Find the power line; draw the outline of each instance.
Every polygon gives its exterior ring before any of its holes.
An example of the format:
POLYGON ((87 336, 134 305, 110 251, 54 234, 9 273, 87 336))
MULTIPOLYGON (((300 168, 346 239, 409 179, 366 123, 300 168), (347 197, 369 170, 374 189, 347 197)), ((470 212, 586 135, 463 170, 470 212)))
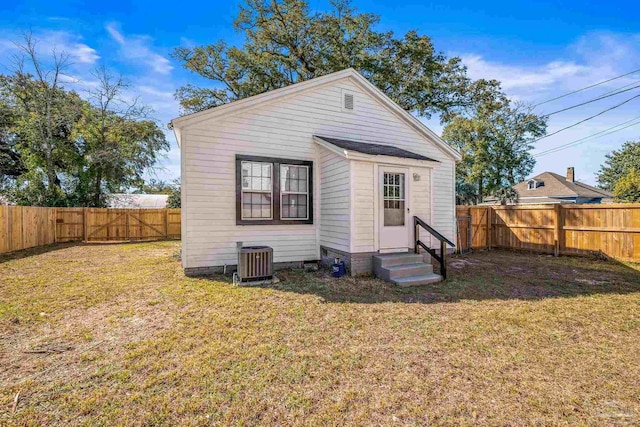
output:
POLYGON ((534 108, 541 105, 563 98, 580 92, 609 82, 635 73, 640 71, 640 69, 636 69, 636 70, 614 77, 582 88, 577 90, 572 91, 564 94, 544 101, 534 105, 534 108))
POLYGON ((602 96, 606 95, 628 87, 640 82, 640 79, 637 79, 633 81, 632 82, 617 88, 611 90, 602 94, 602 96))
POLYGON ((602 95, 593 99, 584 102, 568 107, 543 115, 549 116, 569 110, 594 102, 613 96, 638 88, 640 88, 640 85, 625 89, 616 91, 612 93, 602 95))
POLYGON ((585 137, 554 147, 533 155, 534 158, 540 157, 549 154, 569 148, 580 144, 586 142, 591 139, 596 139, 622 130, 636 125, 640 123, 640 116, 631 119, 626 121, 619 124, 598 132, 589 136, 585 137))
POLYGON ((575 123, 552 133, 546 135, 531 142, 532 144, 537 142, 543 139, 554 135, 559 133, 563 131, 574 127, 585 122, 601 115, 607 112, 617 108, 627 103, 636 98, 640 97, 640 94, 632 97, 622 102, 600 112, 575 123))

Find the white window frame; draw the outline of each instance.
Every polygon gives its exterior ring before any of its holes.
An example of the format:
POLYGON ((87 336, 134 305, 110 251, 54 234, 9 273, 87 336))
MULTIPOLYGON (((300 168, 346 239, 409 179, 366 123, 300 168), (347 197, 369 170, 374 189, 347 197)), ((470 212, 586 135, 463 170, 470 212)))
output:
POLYGON ((306 165, 299 165, 293 164, 281 163, 279 172, 280 178, 280 220, 293 221, 305 221, 309 220, 309 213, 310 209, 309 202, 309 167, 306 165), (300 192, 288 191, 284 190, 282 178, 282 170, 283 166, 302 168, 306 169, 307 192, 300 192), (283 217, 283 204, 282 200, 284 195, 305 195, 307 203, 306 204, 306 215, 304 218, 296 217, 291 218, 287 217, 283 217))
POLYGON ((537 181, 532 179, 533 180, 529 180, 527 183, 528 190, 535 190, 537 187, 537 181))
MULTIPOLYGON (((241 219, 243 220, 268 221, 273 220, 274 203, 273 199, 274 187, 273 179, 274 181, 274 170, 273 163, 269 162, 256 161, 246 160, 242 160, 241 163, 241 172, 243 164, 254 164, 258 163, 264 165, 269 165, 270 169, 270 183, 271 189, 270 191, 264 190, 259 190, 245 189, 241 183, 241 219), (271 213, 270 217, 258 217, 260 218, 252 217, 244 217, 244 199, 245 193, 253 193, 270 194, 271 198, 271 207, 270 211, 271 213)), ((242 180, 242 174, 241 177, 242 180)))

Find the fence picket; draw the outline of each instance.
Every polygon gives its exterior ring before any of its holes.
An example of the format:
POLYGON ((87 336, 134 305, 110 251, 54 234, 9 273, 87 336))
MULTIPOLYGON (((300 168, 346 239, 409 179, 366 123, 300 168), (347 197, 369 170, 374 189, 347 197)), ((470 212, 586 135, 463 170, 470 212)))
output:
POLYGON ((4 253, 59 242, 84 241, 92 242, 173 239, 180 239, 181 233, 180 209, 134 209, 80 208, 56 208, 0 205, 0 253, 4 253))
POLYGON ((640 204, 607 204, 589 205, 475 206, 457 206, 457 216, 471 216, 472 249, 481 249, 490 247, 521 250, 526 250, 557 255, 600 253, 612 258, 627 261, 640 261, 640 204))

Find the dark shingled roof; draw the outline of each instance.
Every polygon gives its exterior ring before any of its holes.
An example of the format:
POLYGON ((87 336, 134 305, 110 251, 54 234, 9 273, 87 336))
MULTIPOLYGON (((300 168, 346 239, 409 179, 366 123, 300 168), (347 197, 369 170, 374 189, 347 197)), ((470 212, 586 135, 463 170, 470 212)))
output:
POLYGON ((360 142, 315 135, 314 136, 328 143, 344 149, 372 155, 380 155, 429 161, 438 161, 433 159, 393 146, 364 142, 360 142))

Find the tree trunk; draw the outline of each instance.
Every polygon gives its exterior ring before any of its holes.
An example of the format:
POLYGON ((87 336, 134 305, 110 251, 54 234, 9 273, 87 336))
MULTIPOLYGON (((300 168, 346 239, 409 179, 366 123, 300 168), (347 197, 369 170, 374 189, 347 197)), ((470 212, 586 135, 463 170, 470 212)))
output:
POLYGON ((94 198, 93 203, 94 207, 101 207, 100 202, 101 190, 101 186, 102 174, 100 170, 99 169, 96 178, 94 190, 94 198))

